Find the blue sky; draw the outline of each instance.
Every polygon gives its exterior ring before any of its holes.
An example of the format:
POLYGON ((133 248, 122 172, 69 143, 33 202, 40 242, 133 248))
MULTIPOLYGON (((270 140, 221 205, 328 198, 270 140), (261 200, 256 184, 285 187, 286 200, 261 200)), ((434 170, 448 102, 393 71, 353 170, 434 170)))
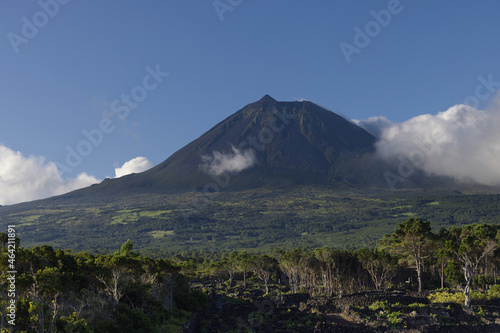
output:
MULTIPOLYGON (((403 122, 422 114, 438 114, 474 95, 481 78, 500 82, 500 46, 498 42, 500 2, 489 0, 479 2, 458 0, 344 1, 253 0, 97 1, 56 0, 10 1, 0 3, 0 98, 1 102, 0 145, 6 154, 14 152, 26 162, 33 158, 41 168, 57 162, 61 180, 74 179, 83 172, 98 179, 115 176, 115 169, 140 155, 157 164, 231 114, 268 93, 277 100, 308 99, 348 118, 361 119, 382 115, 393 122, 403 122), (108 130, 102 137, 96 136, 90 152, 61 173, 61 166, 67 166, 68 147, 75 150, 85 137, 83 131, 101 130, 100 125, 108 130), (133 92, 140 102, 124 116, 111 111, 113 101, 133 92), (356 27, 372 36, 360 44, 347 60, 340 46, 343 42, 356 48, 356 27), (151 77, 151 70, 163 73, 158 82, 151 77)), ((490 97, 479 99, 479 108, 485 108, 490 101, 490 97)))

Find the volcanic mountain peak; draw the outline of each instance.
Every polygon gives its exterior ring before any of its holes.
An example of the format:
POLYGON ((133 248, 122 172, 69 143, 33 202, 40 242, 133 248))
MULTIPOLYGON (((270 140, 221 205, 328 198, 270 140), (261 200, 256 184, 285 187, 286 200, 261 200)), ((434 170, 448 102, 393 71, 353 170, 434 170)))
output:
POLYGON ((221 174, 231 175, 231 182, 223 187, 227 190, 234 190, 271 185, 281 186, 287 184, 331 184, 338 183, 359 184, 368 182, 369 174, 376 169, 373 158, 375 138, 369 133, 338 115, 308 101, 278 102, 267 94, 258 101, 247 105, 215 126, 195 140, 178 151, 158 166, 142 174, 130 176, 127 183, 146 183, 149 190, 164 192, 190 191, 196 188, 201 188, 221 174))
POLYGON ((112 197, 119 193, 160 193, 189 192, 217 182, 219 191, 229 191, 271 186, 278 187, 300 184, 316 184, 340 187, 386 186, 383 176, 385 166, 381 165, 374 155, 375 138, 367 132, 344 118, 313 103, 306 101, 278 102, 267 94, 259 101, 249 104, 216 125, 198 138, 176 152, 162 163, 145 172, 105 181, 100 184, 79 191, 83 195, 104 195, 112 197))
POLYGON ((265 96, 261 98, 258 102, 278 102, 270 96, 271 95, 266 94, 265 96))

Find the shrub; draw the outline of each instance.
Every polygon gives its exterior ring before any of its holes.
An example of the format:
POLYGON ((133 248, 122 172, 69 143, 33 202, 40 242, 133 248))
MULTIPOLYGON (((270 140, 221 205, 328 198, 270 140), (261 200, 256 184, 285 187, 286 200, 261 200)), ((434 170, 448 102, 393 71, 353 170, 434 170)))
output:
POLYGON ((410 304, 409 305, 410 308, 425 307, 426 305, 422 303, 416 303, 418 302, 410 304))
POLYGON ((476 314, 478 316, 482 318, 483 317, 487 314, 486 313, 482 308, 483 307, 480 307, 474 311, 476 314))
POLYGON ((465 295, 462 293, 455 293, 444 291, 443 292, 439 292, 433 293, 428 296, 429 301, 432 303, 453 303, 464 304, 465 300, 465 295))
POLYGON ((387 320, 390 326, 396 326, 401 323, 402 319, 398 317, 401 315, 401 312, 397 311, 395 312, 388 312, 387 315, 387 320))
POLYGON ((92 331, 88 326, 87 322, 83 319, 79 319, 77 313, 73 312, 69 317, 62 316, 56 320, 56 326, 58 330, 62 332, 75 333, 91 333, 92 331))
POLYGON ((500 285, 494 285, 488 290, 487 294, 492 298, 500 298, 500 285))
POLYGON ((385 311, 389 310, 390 307, 389 306, 388 301, 374 301, 369 307, 369 309, 373 311, 378 311, 376 310, 381 309, 385 311))

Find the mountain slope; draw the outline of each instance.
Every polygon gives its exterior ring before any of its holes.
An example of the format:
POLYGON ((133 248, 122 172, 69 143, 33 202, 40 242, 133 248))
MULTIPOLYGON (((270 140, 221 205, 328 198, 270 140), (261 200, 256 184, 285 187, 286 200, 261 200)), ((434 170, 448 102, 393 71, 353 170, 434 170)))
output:
POLYGON ((204 134, 175 153, 162 163, 143 173, 126 176, 119 179, 105 181, 91 191, 141 191, 151 191, 157 193, 171 193, 189 191, 196 189, 219 190, 236 190, 266 186, 279 186, 295 184, 322 184, 355 186, 360 185, 383 184, 383 174, 380 165, 373 156, 375 139, 371 134, 345 119, 310 102, 278 102, 267 95, 260 100, 245 107, 216 125, 204 134), (234 166, 243 163, 241 172, 234 166))

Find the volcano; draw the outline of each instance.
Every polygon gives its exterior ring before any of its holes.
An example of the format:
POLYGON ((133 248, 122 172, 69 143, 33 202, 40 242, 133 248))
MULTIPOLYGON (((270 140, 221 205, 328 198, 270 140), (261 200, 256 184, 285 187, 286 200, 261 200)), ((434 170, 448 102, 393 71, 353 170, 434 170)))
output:
POLYGON ((385 181, 383 175, 384 167, 374 154, 375 137, 351 122, 336 114, 308 101, 279 102, 267 95, 258 101, 250 104, 230 116, 153 168, 143 173, 128 175, 118 179, 106 180, 99 185, 92 187, 92 191, 112 191, 116 193, 136 192, 175 193, 197 190, 214 191, 233 191, 266 186, 273 187, 306 184, 321 184, 337 187, 383 186, 385 181))

